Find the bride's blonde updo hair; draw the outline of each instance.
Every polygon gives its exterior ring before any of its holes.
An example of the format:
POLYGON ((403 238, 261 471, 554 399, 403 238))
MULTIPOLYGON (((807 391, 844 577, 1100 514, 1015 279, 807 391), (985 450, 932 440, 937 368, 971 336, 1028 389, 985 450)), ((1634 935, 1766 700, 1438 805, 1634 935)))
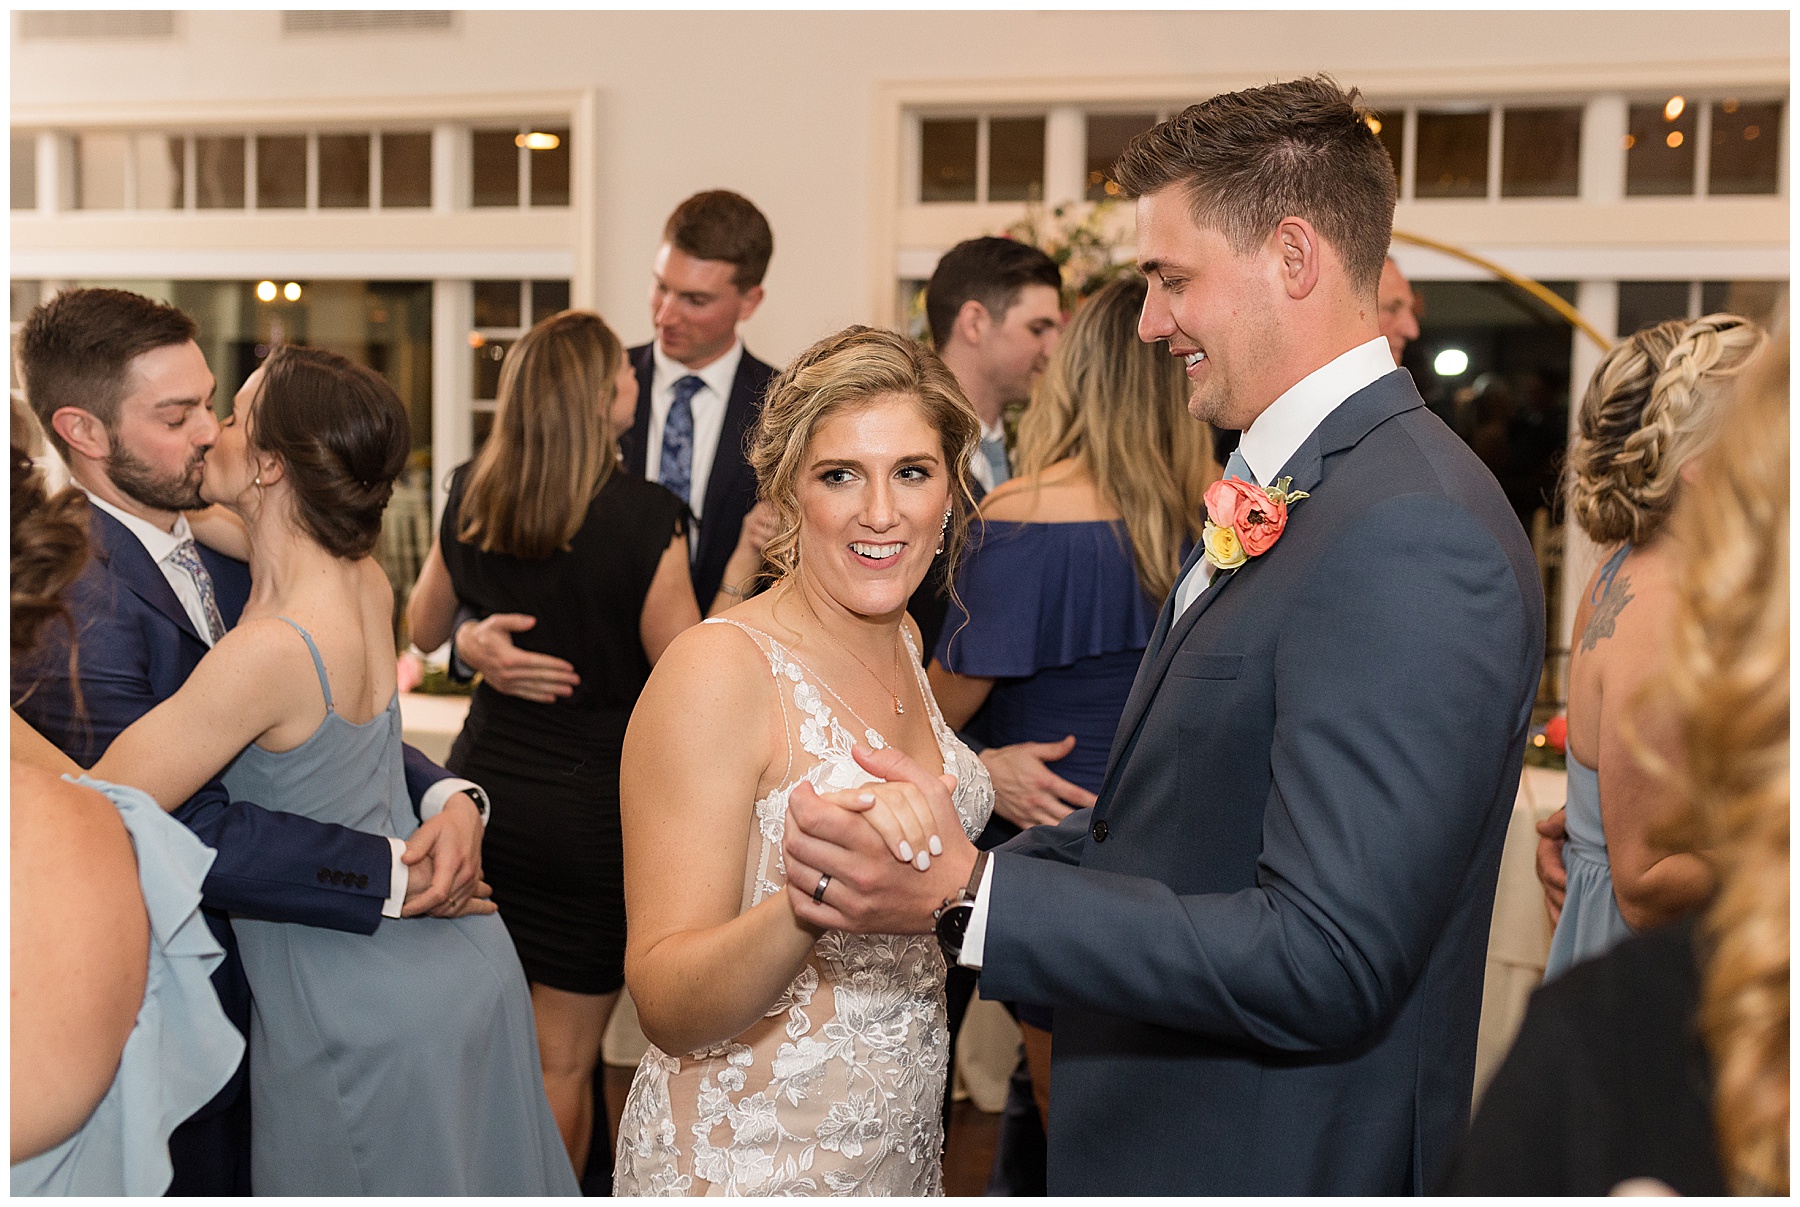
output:
POLYGON ((1694 320, 1671 320, 1633 334, 1613 347, 1598 366, 1578 413, 1578 433, 1569 452, 1568 504, 1575 520, 1590 538, 1602 546, 1628 541, 1640 545, 1657 533, 1673 507, 1681 466, 1701 452, 1715 434, 1713 416, 1723 388, 1766 343, 1766 332, 1740 316, 1721 313, 1694 320))
POLYGON ((910 396, 928 425, 939 435, 950 482, 950 521, 944 537, 948 565, 953 567, 963 547, 974 505, 969 486, 969 466, 980 437, 980 423, 952 374, 931 349, 890 331, 853 325, 814 344, 787 366, 771 385, 751 441, 748 458, 757 476, 759 495, 776 509, 781 529, 765 546, 764 557, 779 578, 791 575, 799 564, 801 515, 797 487, 803 457, 818 426, 832 415, 886 395, 910 396))

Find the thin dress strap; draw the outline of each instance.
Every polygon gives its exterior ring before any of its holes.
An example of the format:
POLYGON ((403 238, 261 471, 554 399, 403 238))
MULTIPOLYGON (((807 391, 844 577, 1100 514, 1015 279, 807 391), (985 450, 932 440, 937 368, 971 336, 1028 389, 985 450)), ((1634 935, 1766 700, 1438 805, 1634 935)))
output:
POLYGON ((335 711, 326 671, 319 651, 313 639, 307 631, 294 621, 286 617, 277 617, 301 635, 307 646, 316 670, 328 713, 335 711))

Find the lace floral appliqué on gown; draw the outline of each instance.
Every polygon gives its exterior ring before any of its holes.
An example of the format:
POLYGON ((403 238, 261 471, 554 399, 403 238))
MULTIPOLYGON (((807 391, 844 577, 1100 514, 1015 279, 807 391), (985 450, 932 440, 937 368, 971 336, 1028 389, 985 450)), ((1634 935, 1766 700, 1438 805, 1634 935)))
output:
MULTIPOLYGON (((621 1195, 782 1194, 941 1195, 942 1103, 948 1046, 944 993, 945 965, 934 936, 861 936, 828 930, 805 965, 762 1021, 731 1041, 677 1058, 650 1047, 639 1066, 620 1122, 614 1193, 621 1195)), ((880 748, 884 740, 845 709, 863 732, 853 736, 825 701, 830 694, 785 647, 760 631, 738 624, 767 655, 788 725, 790 756, 788 781, 756 803, 743 910, 782 890, 785 880, 781 846, 788 796, 803 781, 824 792, 859 786, 872 780, 850 757, 854 741, 880 748)), ((953 800, 967 836, 979 834, 992 807, 992 790, 981 762, 946 727, 921 673, 920 681, 946 768, 959 777, 953 800)))

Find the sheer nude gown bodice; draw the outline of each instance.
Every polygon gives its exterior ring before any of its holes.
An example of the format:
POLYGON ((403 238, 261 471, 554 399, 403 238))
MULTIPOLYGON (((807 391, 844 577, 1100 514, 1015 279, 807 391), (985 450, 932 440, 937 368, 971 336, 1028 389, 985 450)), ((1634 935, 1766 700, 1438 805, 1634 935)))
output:
MULTIPOLYGON (((804 967, 759 1023, 727 1043, 678 1057, 650 1047, 637 1070, 620 1123, 614 1188, 617 1195, 784 1194, 941 1195, 942 1103, 948 1051, 942 956, 933 935, 856 935, 830 930, 819 939, 804 967)), ((785 887, 782 841, 788 794, 803 781, 826 793, 873 780, 850 756, 854 741, 880 749, 887 743, 783 645, 761 631, 730 620, 741 630, 766 654, 786 722, 788 767, 782 783, 755 804, 741 909, 745 911, 785 887)), ((909 633, 907 643, 946 768, 959 778, 953 801, 969 839, 980 833, 992 808, 993 792, 981 761, 947 728, 926 684, 909 633)))

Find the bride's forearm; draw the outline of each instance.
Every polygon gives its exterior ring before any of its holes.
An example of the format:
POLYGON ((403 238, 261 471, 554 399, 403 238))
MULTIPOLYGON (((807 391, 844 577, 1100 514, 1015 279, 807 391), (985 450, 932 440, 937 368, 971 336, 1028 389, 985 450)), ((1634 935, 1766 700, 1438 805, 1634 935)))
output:
POLYGON ((214 550, 241 561, 248 561, 250 556, 250 543, 244 520, 221 505, 215 504, 204 509, 192 510, 185 513, 191 532, 196 540, 214 550))
POLYGON ((679 1056, 737 1037, 763 1018, 799 973, 814 945, 817 934, 795 918, 785 892, 779 892, 720 926, 670 933, 640 951, 627 950, 626 978, 644 1035, 662 1051, 679 1056))

